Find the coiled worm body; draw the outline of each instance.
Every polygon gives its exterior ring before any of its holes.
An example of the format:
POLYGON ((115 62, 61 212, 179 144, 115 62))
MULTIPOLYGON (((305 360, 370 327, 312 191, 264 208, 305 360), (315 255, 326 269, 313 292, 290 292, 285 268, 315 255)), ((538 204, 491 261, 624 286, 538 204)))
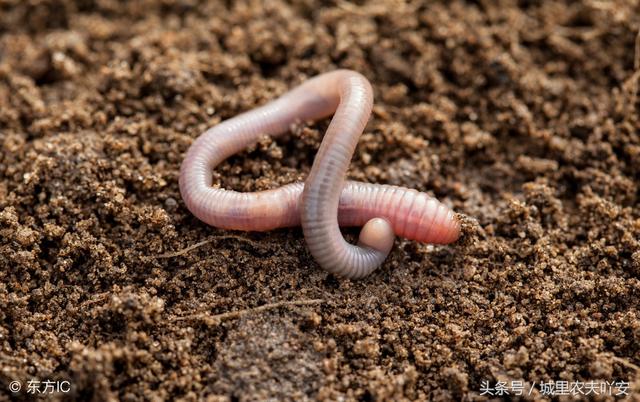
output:
POLYGON ((368 120, 372 106, 372 90, 368 81, 361 74, 348 70, 337 70, 312 78, 272 102, 222 122, 208 130, 195 140, 182 163, 179 182, 182 197, 188 209, 199 219, 213 226, 226 229, 263 231, 283 227, 302 226, 309 251, 325 270, 350 278, 365 277, 382 263, 391 249, 395 235, 427 243, 445 244, 456 240, 460 232, 460 225, 452 210, 429 195, 410 189, 395 186, 370 184, 344 180, 347 168, 360 136, 368 120), (212 187, 212 170, 226 158, 257 142, 262 135, 276 136, 285 133, 295 122, 319 120, 335 113, 305 183, 293 183, 276 189, 251 193, 244 193, 212 187), (351 245, 345 241, 338 226, 362 226, 358 246, 351 245))

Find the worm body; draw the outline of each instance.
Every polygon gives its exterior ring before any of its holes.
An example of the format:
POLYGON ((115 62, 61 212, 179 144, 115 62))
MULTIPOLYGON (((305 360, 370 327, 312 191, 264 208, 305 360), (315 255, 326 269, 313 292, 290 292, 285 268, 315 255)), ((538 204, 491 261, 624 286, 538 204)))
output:
POLYGON ((213 226, 227 229, 260 231, 301 225, 311 254, 324 269, 346 277, 359 278, 367 275, 382 263, 391 249, 395 235, 422 242, 441 244, 449 243, 459 238, 460 226, 451 209, 425 193, 396 186, 370 184, 344 180, 347 168, 360 136, 370 115, 372 104, 372 91, 367 79, 358 73, 347 70, 339 70, 314 77, 274 101, 225 121, 209 129, 193 142, 182 164, 179 181, 181 194, 188 209, 199 219, 213 226), (276 189, 251 193, 243 193, 212 187, 212 170, 226 158, 257 142, 262 135, 276 136, 285 133, 296 122, 322 119, 336 112, 325 135, 306 182, 289 184, 276 189), (340 234, 339 226, 363 226, 357 246, 349 245, 340 234))

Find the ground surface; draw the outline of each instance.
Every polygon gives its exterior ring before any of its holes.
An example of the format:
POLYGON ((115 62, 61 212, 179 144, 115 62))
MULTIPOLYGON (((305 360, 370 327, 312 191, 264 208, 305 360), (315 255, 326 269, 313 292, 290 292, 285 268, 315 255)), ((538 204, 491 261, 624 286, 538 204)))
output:
MULTIPOLYGON (((393 399, 479 399, 483 381, 523 381, 529 399, 543 398, 539 381, 626 381, 636 398, 640 397, 640 187, 639 49, 634 51, 640 20, 639 0, 528 1, 378 2, 232 1, 1 0, 0 11, 0 399, 10 398, 9 381, 70 380, 73 398, 138 400, 181 397, 217 400, 308 399, 384 400, 393 399), (206 127, 270 100, 306 78, 339 67, 357 69, 371 80, 376 92, 376 109, 352 161, 351 179, 408 186, 431 193, 467 217, 464 238, 452 246, 435 247, 399 240, 383 267, 365 280, 350 282, 324 273, 308 254, 300 228, 259 234, 222 231, 203 225, 184 208, 178 189, 178 168, 188 146, 206 127)), ((215 171, 217 185, 244 191, 270 188, 305 178, 327 122, 298 127, 287 139, 268 141, 229 160, 215 171)))

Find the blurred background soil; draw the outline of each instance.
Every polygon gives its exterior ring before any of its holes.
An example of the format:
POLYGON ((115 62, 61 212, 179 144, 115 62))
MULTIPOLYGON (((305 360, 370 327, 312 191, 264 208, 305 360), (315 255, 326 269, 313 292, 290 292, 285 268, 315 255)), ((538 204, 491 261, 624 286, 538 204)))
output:
MULTIPOLYGON (((0 400, 27 395, 8 392, 10 380, 69 380, 73 392, 54 398, 143 400, 176 398, 242 401, 269 399, 371 400, 480 399, 482 381, 522 381, 527 388, 542 381, 628 381, 633 399, 640 399, 640 210, 638 206, 640 162, 640 47, 636 39, 640 25, 639 0, 525 1, 347 1, 47 0, 0 0, 0 400), (374 113, 360 142, 348 175, 351 179, 401 185, 429 192, 465 216, 464 238, 451 246, 435 247, 398 239, 390 257, 378 271, 362 281, 349 281, 327 274, 311 259, 299 228, 257 233, 222 231, 202 224, 185 209, 178 190, 178 170, 185 151, 200 133, 218 122, 271 100, 309 77, 340 67, 357 70, 371 80, 376 96, 374 113)), ((284 139, 265 141, 220 165, 215 174, 216 185, 249 192, 305 179, 328 121, 298 126, 284 139)), ((525 399, 549 399, 536 390, 525 399)), ((352 242, 358 231, 344 231, 352 242)))

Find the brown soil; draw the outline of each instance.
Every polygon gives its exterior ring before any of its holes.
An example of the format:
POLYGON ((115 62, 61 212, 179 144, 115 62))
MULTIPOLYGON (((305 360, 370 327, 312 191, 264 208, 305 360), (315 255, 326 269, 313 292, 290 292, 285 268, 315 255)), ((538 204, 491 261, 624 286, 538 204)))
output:
MULTIPOLYGON (((481 399, 481 382, 628 381, 633 398, 640 398, 640 102, 639 1, 444 1, 422 5, 420 1, 328 2, 322 6, 313 1, 81 0, 2 0, 0 8, 0 399, 28 395, 7 390, 10 380, 70 380, 73 390, 55 398, 144 400, 174 398, 223 400, 304 399, 336 400, 481 399), (399 239, 384 266, 363 281, 346 281, 323 272, 309 255, 300 229, 246 233, 217 230, 196 220, 181 203, 177 180, 181 159, 190 144, 205 128, 276 97, 305 78, 340 67, 358 70, 370 79, 376 91, 376 109, 352 161, 350 179, 407 186, 429 192, 465 215, 464 238, 449 247, 433 247, 399 239)), ((267 141, 218 167, 216 179, 223 187, 246 191, 271 188, 305 178, 326 125, 326 121, 299 127, 285 140, 267 141)), ((536 388, 528 399, 546 399, 536 388)))

